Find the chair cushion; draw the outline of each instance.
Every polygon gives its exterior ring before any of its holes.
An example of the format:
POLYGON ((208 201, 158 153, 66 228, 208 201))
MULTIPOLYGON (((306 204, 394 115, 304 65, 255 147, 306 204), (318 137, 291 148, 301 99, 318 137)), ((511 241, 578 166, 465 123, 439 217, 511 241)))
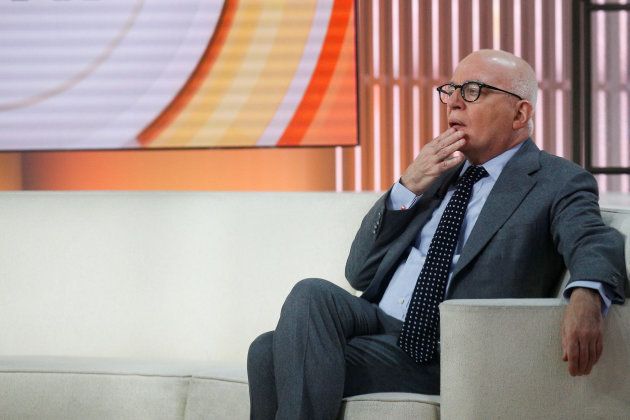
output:
POLYGON ((2 419, 191 419, 244 420, 249 418, 249 397, 244 368, 230 367, 208 363, 169 361, 143 361, 102 358, 44 357, 5 357, 0 357, 0 411, 2 419))
POLYGON ((339 419, 350 420, 369 420, 392 419, 438 420, 440 408, 440 397, 435 395, 429 395, 406 393, 373 393, 345 398, 340 413, 339 419))

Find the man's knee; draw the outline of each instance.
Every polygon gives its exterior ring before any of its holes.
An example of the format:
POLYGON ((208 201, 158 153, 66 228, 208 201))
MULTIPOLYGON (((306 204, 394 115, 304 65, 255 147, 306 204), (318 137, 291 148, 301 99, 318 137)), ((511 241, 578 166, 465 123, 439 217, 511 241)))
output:
POLYGON ((318 278, 307 278, 296 283, 287 298, 287 300, 294 299, 300 300, 305 299, 309 300, 323 296, 330 295, 332 289, 338 287, 326 280, 318 278))
POLYGON ((273 338, 273 330, 259 335, 251 344, 248 351, 247 362, 247 366, 249 371, 261 369, 270 368, 273 362, 273 354, 272 350, 273 338))

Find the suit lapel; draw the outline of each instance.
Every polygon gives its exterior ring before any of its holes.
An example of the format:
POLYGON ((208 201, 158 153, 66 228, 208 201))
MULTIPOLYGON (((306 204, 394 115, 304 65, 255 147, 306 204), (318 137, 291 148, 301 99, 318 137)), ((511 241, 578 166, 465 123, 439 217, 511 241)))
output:
POLYGON ((472 261, 513 213, 537 181, 528 175, 539 169, 539 149, 529 138, 517 153, 507 164, 500 175, 486 201, 471 233, 463 249, 453 273, 453 280, 455 280, 458 273, 472 261))
POLYGON ((420 201, 412 208, 416 213, 409 225, 396 241, 390 247, 383 259, 378 271, 375 276, 379 283, 388 276, 394 266, 395 267, 403 252, 408 249, 417 237, 421 229, 427 222, 432 215, 434 211, 440 204, 447 192, 450 185, 457 177, 463 166, 463 163, 457 167, 446 172, 439 177, 429 188, 423 195, 420 201))

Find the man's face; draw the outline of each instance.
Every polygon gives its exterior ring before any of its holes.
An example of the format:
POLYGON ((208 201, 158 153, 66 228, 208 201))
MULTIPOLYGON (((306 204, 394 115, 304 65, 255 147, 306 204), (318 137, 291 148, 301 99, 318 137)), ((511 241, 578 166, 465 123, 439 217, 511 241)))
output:
MULTIPOLYGON (((470 161, 476 164, 482 164, 517 144, 520 140, 515 139, 513 125, 518 99, 514 96, 487 88, 482 88, 479 98, 474 102, 467 102, 463 100, 460 89, 456 90, 449 98, 447 105, 447 113, 449 126, 465 133, 466 145, 460 149, 470 161)), ((455 70, 451 82, 460 85, 468 81, 477 81, 510 91, 509 79, 509 68, 486 57, 477 56, 473 54, 462 61, 455 70)))

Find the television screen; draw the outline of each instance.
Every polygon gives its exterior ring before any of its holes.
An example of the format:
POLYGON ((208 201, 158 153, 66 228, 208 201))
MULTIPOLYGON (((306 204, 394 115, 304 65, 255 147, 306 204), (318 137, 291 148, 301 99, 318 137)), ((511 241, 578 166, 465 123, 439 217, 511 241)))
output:
POLYGON ((0 3, 0 150, 62 150, 353 145, 357 143, 354 8, 351 0, 5 0, 0 3))

